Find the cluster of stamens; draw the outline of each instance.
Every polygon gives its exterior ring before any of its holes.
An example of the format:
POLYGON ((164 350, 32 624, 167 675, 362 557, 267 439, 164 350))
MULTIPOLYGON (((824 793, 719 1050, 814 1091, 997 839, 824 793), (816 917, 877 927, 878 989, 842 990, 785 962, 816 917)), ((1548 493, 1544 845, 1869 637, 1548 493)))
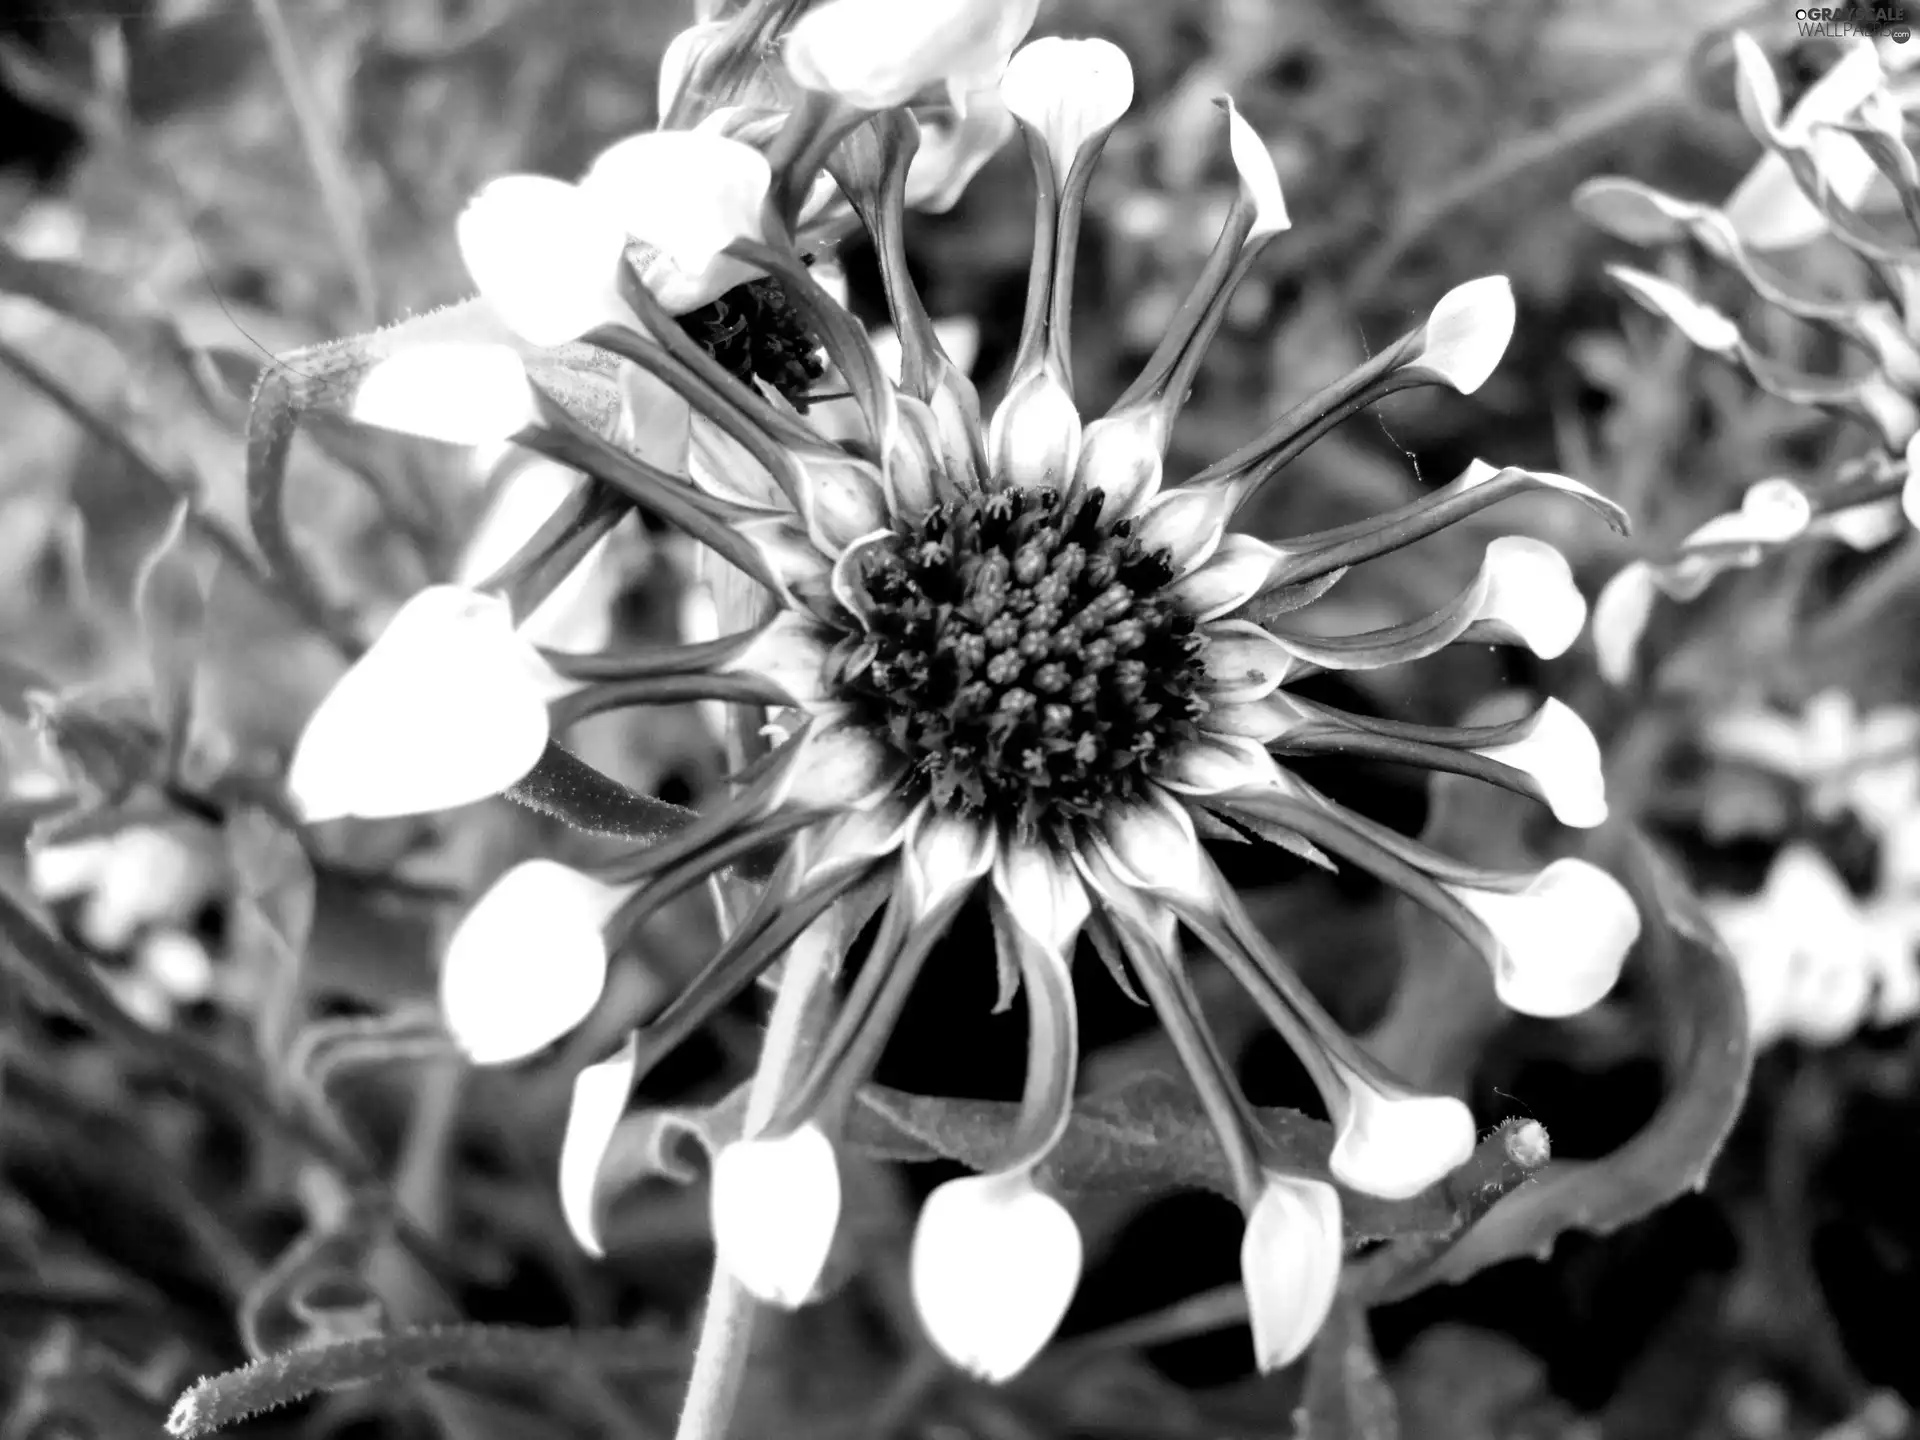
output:
POLYGON ((996 491, 946 503, 873 554, 862 577, 872 628, 840 667, 842 692, 860 715, 907 759, 913 780, 939 809, 994 819, 1026 837, 1041 833, 1064 841, 1138 792, 1168 757, 1193 737, 1207 704, 1199 693, 1204 636, 1165 593, 1173 574, 1163 551, 1147 552, 1132 538, 1130 521, 1103 526, 1099 490, 1071 499, 1047 489, 996 491))
POLYGON ((735 287, 709 303, 680 317, 680 327, 749 388, 756 380, 764 382, 805 414, 811 389, 826 371, 818 337, 776 279, 764 276, 735 287))

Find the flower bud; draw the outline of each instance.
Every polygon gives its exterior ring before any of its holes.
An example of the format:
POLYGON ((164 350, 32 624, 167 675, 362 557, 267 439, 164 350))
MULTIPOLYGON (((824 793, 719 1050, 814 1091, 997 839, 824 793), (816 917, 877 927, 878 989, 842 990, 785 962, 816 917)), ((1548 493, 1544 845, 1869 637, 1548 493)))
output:
POLYGON ((621 891, 556 862, 538 858, 508 869, 477 901, 453 931, 441 968, 439 991, 443 1019, 456 1044, 478 1065, 504 1064, 530 1056, 573 1030, 593 1009, 605 984, 607 957, 602 928, 624 896, 621 891))
POLYGON ((1265 588, 1271 575, 1284 558, 1281 551, 1252 537, 1231 532, 1224 537, 1209 559, 1175 581, 1168 592, 1179 608, 1200 622, 1211 621, 1243 605, 1265 588))
POLYGON ((1140 405, 1094 420, 1084 431, 1075 482, 1082 493, 1097 489, 1103 494, 1101 513, 1103 522, 1112 523, 1139 513, 1159 492, 1163 475, 1163 456, 1166 437, 1155 405, 1140 405))
POLYGON ((601 1164, 630 1098, 637 1065, 637 1041, 631 1035, 622 1051, 611 1059, 586 1067, 575 1079, 559 1160, 558 1191, 565 1220, 577 1243, 590 1255, 599 1256, 604 1252, 599 1237, 596 1202, 596 1185, 601 1164))
POLYGON ((1405 1199, 1428 1187, 1463 1164, 1475 1148, 1477 1134, 1471 1111, 1455 1098, 1384 1089, 1348 1069, 1341 1071, 1345 1094, 1330 1102, 1336 1111, 1336 1141, 1329 1164, 1334 1177, 1354 1190, 1388 1199, 1405 1199))
POLYGON ((989 437, 990 471, 1001 486, 1023 489, 1064 488, 1075 472, 1081 444, 1081 422, 1070 392, 1051 365, 1042 364, 1014 385, 993 416, 989 437))
POLYGON ((1033 23, 1039 0, 927 0, 904 6, 896 0, 827 0, 797 20, 787 37, 783 54, 793 78, 808 89, 828 92, 863 110, 881 110, 903 105, 932 84, 944 84, 957 109, 965 109, 965 97, 997 79, 1012 51, 1033 23))
POLYGON ((1240 1257, 1257 1366, 1264 1373, 1284 1368, 1303 1354, 1325 1321, 1336 1295, 1344 1249, 1340 1200, 1333 1186, 1317 1180, 1267 1171, 1263 1188, 1248 1218, 1240 1257))
POLYGON ((389 818, 457 807, 501 792, 534 768, 549 738, 547 701, 568 687, 514 629, 505 600, 445 584, 424 589, 406 602, 371 648, 343 675, 309 719, 292 757, 286 786, 308 821, 344 817, 389 818))
POLYGON ((748 1139, 724 1146, 714 1157, 711 1201, 714 1238, 719 1261, 752 1295, 771 1303, 794 1309, 809 1299, 825 1268, 842 1205, 840 1177, 831 1142, 817 1126, 807 1123, 781 1139, 748 1139))
MULTIPOLYGON (((1848 46, 1839 60, 1806 91, 1782 126, 1779 122, 1780 93, 1767 59, 1744 33, 1735 39, 1743 113, 1763 136, 1778 124, 1781 137, 1808 147, 1826 193, 1840 206, 1854 210, 1865 201, 1879 173, 1869 153, 1841 127, 1886 80, 1873 44, 1865 39, 1848 46)), ((1740 242, 1759 252, 1790 249, 1819 238, 1829 229, 1824 214, 1803 191, 1784 155, 1771 148, 1735 189, 1722 208, 1740 242)))
POLYGON ((1135 521, 1135 540, 1144 552, 1164 551, 1167 562, 1176 575, 1183 575, 1205 562, 1221 544, 1236 507, 1237 496, 1230 488, 1219 486, 1181 486, 1162 491, 1135 521))
POLYGON ((632 318, 617 289, 618 271, 628 239, 618 220, 597 197, 577 186, 544 175, 510 175, 494 180, 477 193, 456 221, 456 235, 463 259, 483 298, 509 328, 536 347, 563 344, 602 324, 626 322, 632 318))
POLYGON ((1497 949, 1492 964, 1497 995, 1510 1010, 1555 1019, 1581 1012, 1610 992, 1640 931, 1640 919, 1632 897, 1611 875, 1587 862, 1570 858, 1553 862, 1516 890, 1506 891, 1443 883, 1491 930, 1497 949))
POLYGON ((1028 1171, 966 1177, 940 1184, 924 1203, 914 1234, 910 1265, 913 1297, 930 1339, 955 1365, 984 1380, 998 1384, 1014 1377, 1038 1355, 1058 1328, 1079 1282, 1083 1247, 1076 1224, 1062 1204, 1034 1187, 1028 1171))
POLYGON ((536 422, 535 397, 520 357, 508 346, 485 343, 435 342, 409 345, 378 361, 361 377, 349 409, 350 418, 365 424, 457 445, 495 444, 509 439, 536 422))
POLYGON ((1559 700, 1550 697, 1537 711, 1528 732, 1517 740, 1482 748, 1477 753, 1527 773, 1534 780, 1551 811, 1562 824, 1588 829, 1604 823, 1608 815, 1600 751, 1595 737, 1578 715, 1559 700))

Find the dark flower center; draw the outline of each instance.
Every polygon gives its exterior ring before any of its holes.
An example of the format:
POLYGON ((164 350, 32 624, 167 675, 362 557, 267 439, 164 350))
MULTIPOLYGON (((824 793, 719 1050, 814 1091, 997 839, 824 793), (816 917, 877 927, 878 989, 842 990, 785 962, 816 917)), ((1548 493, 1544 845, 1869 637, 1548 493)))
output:
POLYGON ((740 380, 750 385, 756 379, 764 381, 803 413, 808 409, 808 392, 826 371, 820 354, 821 342, 777 281, 765 276, 734 287, 706 305, 679 317, 681 328, 740 380))
POLYGON ((873 632, 850 643, 841 674, 846 700, 908 759, 913 782, 941 809, 995 819, 1027 838, 1040 833, 1064 842, 1115 805, 1133 799, 1173 751, 1193 737, 1207 704, 1198 692, 1204 637, 1165 592, 1173 576, 1164 551, 1147 552, 1132 538, 1130 521, 1106 528, 1099 522, 1100 491, 1071 503, 1052 490, 1008 490, 949 502, 874 554, 863 573, 873 632))

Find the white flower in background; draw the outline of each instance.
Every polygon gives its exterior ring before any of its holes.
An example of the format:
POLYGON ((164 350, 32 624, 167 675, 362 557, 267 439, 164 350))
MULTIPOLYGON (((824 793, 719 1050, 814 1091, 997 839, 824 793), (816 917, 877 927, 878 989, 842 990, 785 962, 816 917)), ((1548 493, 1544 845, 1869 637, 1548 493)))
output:
POLYGON ((1754 705, 1733 709, 1710 718, 1703 734, 1709 752, 1721 758, 1743 762, 1794 781, 1804 788, 1813 813, 1825 819, 1850 809, 1877 836, 1884 838, 1920 810, 1920 712, 1905 706, 1884 706, 1862 714, 1852 694, 1829 688, 1810 697, 1799 716, 1754 705))
POLYGON ((1779 853, 1759 893, 1745 898, 1709 897, 1707 912, 1736 960, 1747 998, 1750 1027, 1758 1045, 1791 1038, 1822 1046, 1844 1040, 1865 1024, 1896 1024, 1920 1012, 1920 969, 1916 969, 1916 944, 1920 942, 1920 908, 1911 900, 1898 905, 1856 899, 1829 863, 1811 847, 1794 842, 1779 853))

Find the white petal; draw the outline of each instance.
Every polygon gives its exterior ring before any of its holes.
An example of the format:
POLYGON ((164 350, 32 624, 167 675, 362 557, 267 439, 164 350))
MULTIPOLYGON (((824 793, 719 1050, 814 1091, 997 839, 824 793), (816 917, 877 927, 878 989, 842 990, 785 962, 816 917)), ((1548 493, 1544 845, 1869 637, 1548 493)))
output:
POLYGON ((1165 893, 1199 905, 1211 904, 1214 884, 1186 809, 1161 798, 1113 813, 1104 830, 1113 869, 1128 884, 1151 893, 1165 893))
POLYGON ((987 874, 998 852, 997 832, 972 819, 925 809, 916 817, 915 832, 906 857, 906 876, 922 915, 942 907, 987 874))
POLYGON ((360 380, 350 408, 351 418, 366 424, 454 444, 478 445, 502 442, 534 423, 536 415, 534 395, 521 358, 507 346, 482 343, 434 342, 407 346, 375 363, 360 380))
POLYGON ((811 731, 801 743, 806 747, 787 775, 781 799, 785 804, 834 810, 856 808, 878 797, 876 788, 891 771, 892 751, 863 730, 849 725, 833 725, 811 731))
POLYGON ((138 931, 155 921, 180 913, 201 884, 200 862, 177 830, 138 824, 119 831, 111 837, 105 862, 95 877, 77 924, 81 934, 91 946, 114 953, 129 947, 138 931))
POLYGON ((618 220, 593 196, 575 185, 545 176, 509 175, 492 181, 473 198, 456 222, 456 235, 465 264, 482 296, 513 331, 537 347, 568 342, 601 324, 625 321, 630 313, 618 297, 617 276, 627 239, 618 220))
POLYGON ((383 818, 454 808, 500 792, 526 774, 540 758, 549 737, 547 703, 558 687, 557 678, 529 643, 515 633, 505 601, 453 586, 433 586, 410 598, 371 648, 342 677, 311 716, 294 752, 287 781, 290 794, 309 821, 351 816, 383 818))
POLYGON ((1811 505, 1806 493, 1788 479, 1774 478, 1755 482, 1745 493, 1740 510, 1711 518, 1685 538, 1683 547, 1717 544, 1779 544, 1803 534, 1813 519, 1811 505))
POLYGON ((1657 593, 1651 569, 1644 561, 1631 561, 1614 574, 1603 587, 1593 609, 1593 632, 1598 668, 1603 677, 1614 685, 1624 684, 1632 672, 1636 648, 1651 616, 1657 593))
POLYGON ((1229 150, 1242 186, 1254 205, 1254 224, 1249 236, 1249 243, 1264 236, 1287 230, 1291 224, 1277 172, 1268 146, 1239 113, 1230 98, 1221 97, 1220 103, 1226 112, 1229 124, 1229 150))
POLYGON ((537 858, 511 868, 482 895, 453 931, 441 968, 439 988, 441 1010, 449 1033, 475 1064, 501 1064, 525 1058, 564 1036, 587 1017, 602 993, 608 964, 602 929, 625 893, 557 862, 537 858))
POLYGON ((1905 457, 1909 472, 1901 491, 1901 507, 1909 523, 1920 529, 1920 462, 1920 432, 1916 434, 1906 447, 1905 457))
MULTIPOLYGON (((1535 470, 1523 471, 1533 482, 1574 496, 1591 498, 1606 503, 1606 498, 1590 486, 1573 478, 1555 473, 1535 470)), ((1476 457, 1453 483, 1463 489, 1472 489, 1508 472, 1476 457)))
POLYGON ((1170 586, 1168 593, 1179 608, 1200 621, 1214 620, 1246 603, 1262 590, 1284 554, 1274 547, 1244 534, 1230 533, 1224 536, 1211 558, 1170 586))
POLYGON ((1265 697, 1285 682, 1294 658, 1282 643, 1268 631, 1250 621, 1217 621, 1205 628, 1206 647, 1202 654, 1211 704, 1243 703, 1265 697))
POLYGON ((1048 366, 1042 366, 1012 388, 993 416, 989 431, 989 462, 994 476, 1002 485, 1023 489, 1064 488, 1075 472, 1082 439, 1080 417, 1068 390, 1048 366))
POLYGON ((1548 698, 1538 712, 1532 728, 1519 740, 1480 749, 1479 754, 1528 773, 1539 785, 1548 806, 1561 824, 1588 829, 1604 823, 1608 814, 1600 751, 1595 737, 1578 715, 1558 699, 1548 698))
POLYGON ((723 37, 730 27, 725 21, 714 20, 693 25, 675 35, 662 53, 657 84, 657 114, 664 119, 669 113, 694 64, 710 50, 715 41, 723 37))
POLYGON ((1624 266, 1612 265, 1605 268, 1637 301, 1673 324, 1695 345, 1708 352, 1730 357, 1739 354, 1741 339, 1737 325, 1723 313, 1699 301, 1678 286, 1659 277, 1624 266))
MULTIPOLYGON (((972 94, 963 113, 944 123, 926 118, 921 119, 921 143, 909 164, 905 200, 908 208, 938 214, 951 210, 979 170, 997 153, 1016 129, 1016 121, 1003 102, 997 86, 990 86, 972 94)), ((971 367, 971 350, 965 359, 942 335, 942 345, 963 371, 971 367)), ((936 321, 936 329, 946 322, 936 321)))
MULTIPOLYGON (((1251 737, 1209 730, 1177 752, 1160 780, 1168 789, 1183 795, 1206 796, 1248 791, 1297 793, 1262 742, 1251 737)), ((1208 717, 1209 725, 1222 712, 1218 706, 1208 717)))
POLYGON ((1329 1166, 1335 1178, 1354 1190, 1388 1199, 1404 1199, 1420 1192, 1465 1163, 1475 1148, 1477 1132, 1472 1113, 1458 1100, 1446 1096, 1384 1093, 1349 1073, 1337 1123, 1337 1135, 1329 1166))
POLYGON ((827 636, 820 626, 802 613, 783 611, 725 668, 730 673, 753 675, 771 681, 785 691, 799 705, 807 709, 823 703, 830 695, 823 674, 827 661, 827 636))
POLYGON ((1091 911, 1085 886, 1069 861, 1057 856, 1051 847, 1012 841, 999 848, 992 881, 1014 924, 1055 955, 1070 956, 1074 942, 1091 911))
POLYGON ((1417 363, 1421 369, 1434 372, 1461 394, 1471 394, 1483 384, 1500 361, 1510 341, 1517 316, 1511 283, 1506 276, 1489 276, 1463 284, 1446 293, 1429 314, 1417 363))
POLYGON ((1564 557, 1550 544, 1530 537, 1504 536, 1489 542, 1481 570, 1487 581, 1487 593, 1476 614, 1476 620, 1496 624, 1542 658, 1554 658, 1565 652, 1578 636, 1586 618, 1586 606, 1564 557))
POLYGON ((559 1160, 558 1188, 564 1217, 576 1242, 588 1253, 597 1257, 604 1253, 599 1236, 595 1204, 596 1184, 601 1163, 630 1097, 637 1061, 637 1038, 630 1036, 623 1050, 613 1058, 585 1068, 575 1079, 559 1160))
POLYGON ((143 974, 173 1003, 184 1004, 203 1000, 211 994, 216 982, 214 966, 205 946, 197 939, 179 930, 163 929, 150 934, 139 944, 138 965, 143 974))
POLYGON ((1138 514, 1161 490, 1165 436, 1158 420, 1158 407, 1139 406, 1095 420, 1085 428, 1075 481, 1081 491, 1097 489, 1102 493, 1101 519, 1110 525, 1138 514))
MULTIPOLYGON (((1868 153, 1851 137, 1832 128, 1867 98, 1884 79, 1870 43, 1852 48, 1807 91, 1782 129, 1787 138, 1811 145, 1821 176, 1835 198, 1851 209, 1863 204, 1879 173, 1868 153)), ((1827 221, 1817 206, 1801 191, 1784 157, 1770 149, 1741 182, 1722 208, 1740 241, 1756 251, 1772 251, 1804 245, 1827 232, 1827 221)), ((1738 47, 1743 81, 1772 117, 1778 117, 1778 85, 1763 54, 1749 42, 1738 47)))
POLYGON ((1045 37, 1030 42, 1014 54, 1000 80, 999 93, 1008 111, 1042 138, 1053 161, 1057 183, 1062 185, 1084 146, 1119 121, 1132 102, 1134 87, 1131 65, 1121 49, 1107 40, 1045 37))
POLYGON ((1024 1174, 971 1176, 940 1184, 924 1203, 914 1235, 909 1269, 915 1302, 930 1339, 957 1367, 994 1384, 1013 1378, 1039 1354, 1057 1329, 1077 1286, 1082 1264, 1082 1242, 1071 1216, 1058 1201, 1034 1188, 1024 1174))
POLYGON ((82 840, 27 844, 29 886, 40 899, 51 902, 71 898, 92 888, 111 863, 115 837, 94 836, 82 840))
POLYGON ((1235 495, 1225 487, 1182 487, 1163 490, 1145 507, 1135 524, 1134 541, 1144 552, 1163 550, 1177 581, 1204 565, 1220 547, 1233 513, 1235 495))
POLYGON ((604 151, 582 179, 580 188, 613 214, 625 232, 659 251, 655 264, 641 265, 641 277, 669 309, 680 312, 701 304, 757 273, 752 267, 721 254, 735 239, 764 239, 763 213, 772 180, 766 155, 744 142, 703 131, 654 131, 629 137, 604 151))
POLYGON ((723 1147, 714 1158, 712 1180, 712 1221, 718 1260, 751 1294, 770 1303, 794 1309, 808 1299, 823 1272, 839 1220, 841 1201, 840 1177, 832 1146, 820 1128, 808 1123, 784 1138, 745 1140, 723 1147))
POLYGON ((1340 1203, 1336 1189, 1321 1181, 1271 1173, 1248 1219, 1240 1253, 1257 1366, 1263 1373, 1281 1369, 1302 1355, 1323 1324, 1335 1298, 1344 1250, 1340 1203))
POLYGON ((1490 928, 1499 946, 1494 974, 1496 993, 1509 1010, 1550 1019, 1576 1014, 1598 1002, 1614 987, 1627 955, 1640 933, 1640 918, 1631 896, 1612 876, 1585 861, 1570 858, 1552 862, 1518 892, 1504 892, 1454 885, 1446 886, 1490 928))
POLYGON ((964 96, 996 78, 1032 24, 1039 0, 921 0, 906 6, 895 0, 829 0, 806 13, 789 31, 783 52, 789 72, 805 88, 833 93, 861 109, 880 110, 904 104, 922 90, 943 81, 964 96))

